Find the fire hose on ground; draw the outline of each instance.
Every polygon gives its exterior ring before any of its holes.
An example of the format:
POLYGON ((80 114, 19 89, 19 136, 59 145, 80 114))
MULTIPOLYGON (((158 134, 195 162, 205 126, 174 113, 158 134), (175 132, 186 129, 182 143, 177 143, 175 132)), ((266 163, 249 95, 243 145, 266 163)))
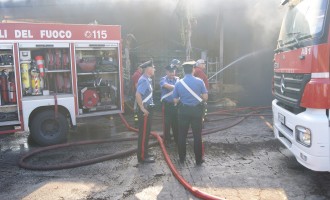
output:
MULTIPOLYGON (((26 169, 37 170, 57 170, 71 168, 88 165, 122 157, 129 155, 137 151, 137 148, 133 148, 110 155, 103 156, 83 161, 71 163, 44 166, 38 165, 32 165, 24 162, 29 158, 39 153, 56 149, 75 146, 91 144, 96 144, 113 142, 117 142, 137 140, 137 137, 131 137, 129 138, 122 138, 102 140, 93 140, 77 142, 54 145, 37 149, 30 152, 21 157, 19 162, 19 166, 26 169)), ((208 116, 217 115, 231 115, 230 118, 235 117, 240 117, 229 125, 225 127, 219 128, 215 128, 203 130, 202 135, 204 135, 228 129, 240 123, 249 116, 256 115, 258 111, 263 109, 267 109, 270 107, 247 107, 243 108, 239 108, 216 111, 208 114, 208 116), (246 114, 235 115, 231 113, 234 111, 243 111, 246 110, 253 110, 246 114)), ((180 183, 195 196, 199 198, 206 199, 223 199, 223 198, 214 196, 203 192, 192 186, 182 177, 176 169, 174 165, 171 161, 170 157, 167 152, 161 136, 152 130, 151 135, 157 139, 163 153, 165 160, 173 174, 180 183)), ((119 114, 122 121, 125 125, 127 129, 135 132, 139 131, 135 128, 131 127, 123 115, 119 114)), ((149 142, 149 147, 157 145, 157 141, 149 142)), ((211 121, 217 121, 223 119, 212 119, 211 121)), ((191 135, 189 133, 189 138, 191 135)))

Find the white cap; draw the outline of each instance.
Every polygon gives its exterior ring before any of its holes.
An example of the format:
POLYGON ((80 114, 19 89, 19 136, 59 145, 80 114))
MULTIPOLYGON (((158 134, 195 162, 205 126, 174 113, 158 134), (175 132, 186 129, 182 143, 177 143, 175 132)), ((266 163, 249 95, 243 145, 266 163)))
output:
POLYGON ((201 64, 206 64, 204 59, 200 59, 196 61, 196 66, 200 65, 201 64))
POLYGON ((188 61, 183 63, 182 66, 183 68, 188 67, 194 68, 192 67, 196 66, 196 62, 192 60, 193 61, 188 61))

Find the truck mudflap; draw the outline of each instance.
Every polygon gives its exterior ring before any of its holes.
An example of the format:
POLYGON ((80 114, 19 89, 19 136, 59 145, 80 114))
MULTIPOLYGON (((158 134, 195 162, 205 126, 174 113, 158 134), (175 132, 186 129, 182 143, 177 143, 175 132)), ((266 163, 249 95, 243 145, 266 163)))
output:
POLYGON ((280 140, 282 144, 292 152, 299 163, 308 168, 315 171, 330 171, 330 150, 329 146, 330 140, 330 134, 329 119, 327 115, 325 109, 307 109, 303 112, 296 115, 277 105, 278 100, 273 100, 272 104, 273 116, 274 133, 276 138, 280 140), (309 129, 311 133, 311 140, 310 145, 302 144, 304 143, 299 142, 298 136, 296 128, 301 126, 309 129))

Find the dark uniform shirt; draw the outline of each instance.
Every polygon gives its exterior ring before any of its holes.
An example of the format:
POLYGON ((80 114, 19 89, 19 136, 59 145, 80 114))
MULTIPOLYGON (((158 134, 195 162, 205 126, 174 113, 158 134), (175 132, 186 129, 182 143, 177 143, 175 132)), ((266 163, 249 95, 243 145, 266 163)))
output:
POLYGON ((195 68, 194 76, 199 78, 203 80, 204 83, 206 88, 207 88, 208 91, 209 89, 209 84, 208 79, 206 75, 203 70, 198 67, 195 68))
POLYGON ((131 78, 132 82, 132 91, 135 95, 137 85, 139 78, 143 75, 141 74, 143 73, 138 70, 136 70, 132 76, 131 78))

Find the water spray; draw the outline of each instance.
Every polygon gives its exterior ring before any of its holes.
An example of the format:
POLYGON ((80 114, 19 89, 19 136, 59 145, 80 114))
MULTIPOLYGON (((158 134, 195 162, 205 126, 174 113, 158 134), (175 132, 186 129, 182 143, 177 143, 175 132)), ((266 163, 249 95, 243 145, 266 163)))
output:
POLYGON ((247 54, 239 58, 227 65, 223 68, 214 74, 210 77, 207 79, 210 80, 215 76, 223 71, 234 64, 248 57, 257 55, 258 54, 264 51, 268 50, 269 49, 265 49, 261 50, 247 54))

